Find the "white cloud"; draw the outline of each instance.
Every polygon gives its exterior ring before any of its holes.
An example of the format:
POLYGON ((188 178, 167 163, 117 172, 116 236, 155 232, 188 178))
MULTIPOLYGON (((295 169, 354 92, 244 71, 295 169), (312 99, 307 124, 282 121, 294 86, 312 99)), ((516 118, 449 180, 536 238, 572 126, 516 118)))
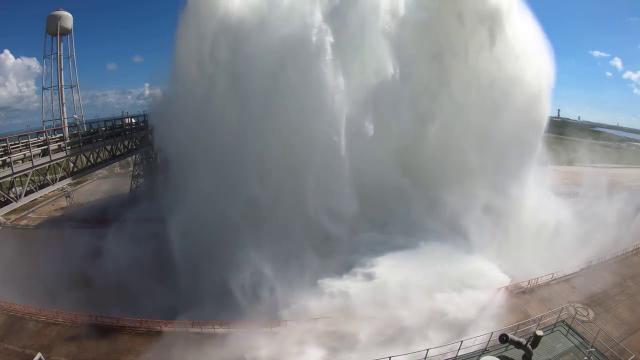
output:
POLYGON ((626 71, 622 76, 623 79, 630 80, 631 82, 630 86, 631 86, 633 93, 637 95, 640 95, 640 71, 633 72, 631 71, 626 71))
MULTIPOLYGON (((16 128, 26 127, 25 123, 35 125, 40 121, 39 105, 40 103, 39 84, 42 67, 36 58, 24 57, 16 57, 6 49, 0 53, 0 126, 16 128)), ((87 119, 118 114, 122 111, 135 112, 146 110, 162 96, 162 90, 149 84, 145 84, 139 88, 118 90, 92 91, 83 91, 82 95, 87 119)), ((117 69, 117 63, 109 63, 106 68, 112 71, 117 69)))
POLYGON ((635 83, 640 85, 640 71, 633 72, 631 71, 627 71, 623 74, 622 78, 625 79, 630 80, 635 83))
POLYGON ((17 109, 26 109, 36 107, 39 101, 37 94, 36 79, 42 70, 37 58, 21 57, 16 58, 7 48, 0 55, 0 112, 8 108, 17 109))
POLYGON ((608 71, 604 73, 606 74, 605 75, 608 77, 612 77, 614 75, 610 72, 608 71))
POLYGON ((87 92, 83 96, 84 104, 88 118, 118 114, 123 111, 130 112, 137 112, 147 110, 150 106, 161 98, 162 94, 162 90, 147 83, 145 83, 141 88, 109 90, 87 92))
POLYGON ((135 55, 132 57, 132 61, 135 63, 140 63, 144 62, 144 57, 140 55, 135 55))
POLYGON ((589 52, 592 56, 597 58, 604 57, 610 57, 611 55, 607 53, 597 50, 591 50, 593 51, 589 51, 589 52))
POLYGON ((619 71, 622 71, 624 67, 623 68, 623 64, 622 60, 618 57, 615 57, 608 63, 619 71))
POLYGON ((118 65, 116 63, 112 62, 106 64, 106 69, 109 71, 114 71, 118 69, 118 65))

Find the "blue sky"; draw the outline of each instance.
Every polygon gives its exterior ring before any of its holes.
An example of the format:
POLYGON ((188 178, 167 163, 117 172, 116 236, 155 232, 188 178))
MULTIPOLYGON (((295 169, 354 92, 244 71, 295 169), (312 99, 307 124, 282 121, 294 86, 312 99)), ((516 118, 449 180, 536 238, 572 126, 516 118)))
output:
POLYGON ((33 0, 25 1, 3 0, 0 4, 0 47, 8 49, 16 56, 42 57, 42 49, 44 22, 48 13, 60 6, 74 15, 74 27, 81 82, 85 89, 100 89, 129 88, 146 83, 166 83, 167 71, 170 65, 174 34, 179 14, 183 1, 175 0, 33 0), (144 62, 137 64, 130 60, 135 54, 144 57, 144 62), (107 71, 106 63, 116 63, 118 67, 117 71, 107 71))
MULTIPOLYGON (((55 8, 61 7, 71 12, 75 18, 76 44, 82 90, 88 102, 89 115, 115 113, 121 110, 138 111, 147 105, 144 89, 161 89, 167 87, 176 24, 185 0, 32 0, 26 1, 0 0, 0 51, 7 49, 14 58, 35 58, 39 61, 42 54, 43 27, 46 15, 55 8), (140 99, 128 103, 128 99, 140 99), (117 109, 118 105, 127 109, 117 109)), ((564 115, 640 128, 640 21, 640 0, 528 0, 529 5, 538 18, 554 49, 557 69, 552 109, 561 108, 564 115), (618 69, 609 63, 616 57, 620 59, 623 68, 618 69), (634 94, 635 83, 638 94, 634 94)), ((10 111, 12 102, 17 102, 16 95, 3 101, 0 97, 0 127, 17 127, 24 119, 13 119, 19 114, 31 114, 27 111, 10 111)), ((18 69, 18 79, 33 76, 32 72, 18 69)), ((0 65, 0 82, 3 74, 0 65)), ((4 61, 9 57, 5 52, 4 61)))
POLYGON ((541 24, 549 39, 554 50, 556 63, 556 83, 553 99, 552 109, 560 107, 567 116, 577 117, 579 115, 584 119, 606 122, 640 128, 640 95, 634 94, 631 79, 623 79, 624 73, 640 71, 640 1, 634 0, 528 0, 529 4, 541 24), (615 56, 621 59, 624 68, 620 71, 609 64, 615 56), (611 56, 594 57, 589 51, 600 51, 611 56))
MULTIPOLYGON (((150 102, 143 89, 162 89, 167 84, 172 57, 174 35, 180 10, 184 5, 184 0, 30 0, 26 1, 0 0, 0 52, 7 48, 11 54, 0 54, 0 94, 2 94, 3 59, 10 63, 13 58, 35 58, 41 63, 45 19, 49 12, 59 7, 73 13, 79 74, 87 117, 116 114, 122 110, 139 111, 147 107, 150 102)), ((0 95, 0 131, 24 127, 25 121, 36 127, 40 120, 39 108, 33 109, 36 99, 39 105, 39 89, 29 101, 18 101, 19 94, 15 94, 4 101, 0 95), (19 102, 18 109, 10 107, 12 102, 19 102)), ((40 79, 18 62, 13 62, 12 70, 3 71, 13 71, 17 82, 35 78, 35 87, 40 88, 40 79)))

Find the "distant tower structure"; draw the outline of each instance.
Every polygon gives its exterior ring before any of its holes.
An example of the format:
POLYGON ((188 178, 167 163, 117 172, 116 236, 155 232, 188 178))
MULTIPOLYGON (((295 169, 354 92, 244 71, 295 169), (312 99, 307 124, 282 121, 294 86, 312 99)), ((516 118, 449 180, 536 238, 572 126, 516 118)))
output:
POLYGON ((69 125, 75 124, 80 128, 84 128, 84 115, 77 70, 73 24, 73 16, 62 8, 54 11, 47 16, 45 29, 42 80, 42 125, 44 130, 52 130, 55 134, 61 131, 65 139, 69 139, 69 125))
POLYGON ((557 111, 557 118, 560 118, 560 108, 558 108, 557 111))

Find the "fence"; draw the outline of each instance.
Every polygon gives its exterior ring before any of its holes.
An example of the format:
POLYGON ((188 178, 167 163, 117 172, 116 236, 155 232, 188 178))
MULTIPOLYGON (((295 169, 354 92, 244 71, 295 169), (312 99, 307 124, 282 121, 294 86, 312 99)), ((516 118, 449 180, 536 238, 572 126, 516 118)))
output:
POLYGON ((10 176, 27 169, 33 168, 42 163, 66 156, 75 149, 79 149, 83 147, 142 131, 148 130, 148 121, 146 113, 122 117, 97 120, 88 122, 82 127, 76 124, 68 125, 69 138, 65 140, 63 128, 59 127, 15 134, 0 138, 0 178, 10 176))
POLYGON ((390 360, 397 359, 426 360, 430 359, 443 360, 462 358, 466 355, 477 354, 502 346, 498 340, 500 334, 505 333, 525 338, 530 336, 538 329, 553 327, 563 321, 570 326, 585 339, 589 341, 590 349, 596 349, 612 360, 631 360, 636 356, 593 322, 583 321, 578 317, 578 313, 573 305, 568 304, 535 317, 506 327, 495 331, 444 345, 396 355, 381 357, 373 360, 390 360))
POLYGON ((526 291, 536 287, 551 283, 552 281, 572 275, 591 267, 603 264, 612 261, 621 257, 636 254, 640 252, 640 243, 636 243, 636 244, 609 255, 604 256, 594 259, 583 265, 568 270, 558 271, 547 274, 523 281, 512 283, 502 288, 504 288, 515 293, 526 291))
MULTIPOLYGON (((539 329, 552 327, 563 321, 588 341, 590 348, 594 348, 611 360, 632 360, 635 355, 594 323, 581 318, 573 305, 569 304, 529 319, 516 323, 501 329, 448 344, 396 355, 381 357, 373 360, 413 359, 434 360, 458 359, 466 355, 483 352, 501 346, 498 340, 499 334, 506 333, 526 338, 539 329)), ((28 318, 69 325, 94 325, 111 327, 133 332, 168 331, 223 333, 235 330, 256 329, 269 330, 286 326, 291 323, 298 323, 316 321, 324 318, 311 319, 306 321, 297 321, 279 320, 259 322, 253 321, 238 321, 158 320, 103 316, 46 309, 0 301, 0 311, 28 318)))
POLYGON ((69 126, 68 136, 65 136, 63 128, 52 128, 24 133, 15 134, 0 138, 0 214, 7 213, 44 194, 71 181, 71 177, 84 175, 133 155, 138 151, 151 145, 151 134, 146 113, 87 122, 84 126, 73 124, 69 126))
POLYGON ((190 320, 158 320, 122 317, 116 317, 88 314, 41 308, 33 306, 16 304, 0 300, 0 311, 31 319, 70 325, 95 325, 121 329, 131 331, 145 332, 150 331, 174 331, 197 332, 225 332, 236 329, 272 329, 277 327, 286 326, 288 322, 279 320, 259 322, 253 321, 212 321, 190 320))

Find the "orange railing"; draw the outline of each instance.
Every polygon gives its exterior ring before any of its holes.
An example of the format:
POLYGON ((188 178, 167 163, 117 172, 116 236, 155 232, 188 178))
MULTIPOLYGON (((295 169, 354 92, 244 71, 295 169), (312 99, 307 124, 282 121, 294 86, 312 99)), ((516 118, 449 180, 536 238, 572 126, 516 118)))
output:
POLYGON ((123 317, 116 317, 42 308, 34 306, 17 304, 4 301, 0 301, 0 311, 22 317, 38 320, 69 325, 94 325, 118 328, 131 331, 174 331, 223 332, 236 329, 272 329, 278 327, 286 326, 289 322, 284 320, 264 321, 228 321, 186 320, 164 320, 123 317))

